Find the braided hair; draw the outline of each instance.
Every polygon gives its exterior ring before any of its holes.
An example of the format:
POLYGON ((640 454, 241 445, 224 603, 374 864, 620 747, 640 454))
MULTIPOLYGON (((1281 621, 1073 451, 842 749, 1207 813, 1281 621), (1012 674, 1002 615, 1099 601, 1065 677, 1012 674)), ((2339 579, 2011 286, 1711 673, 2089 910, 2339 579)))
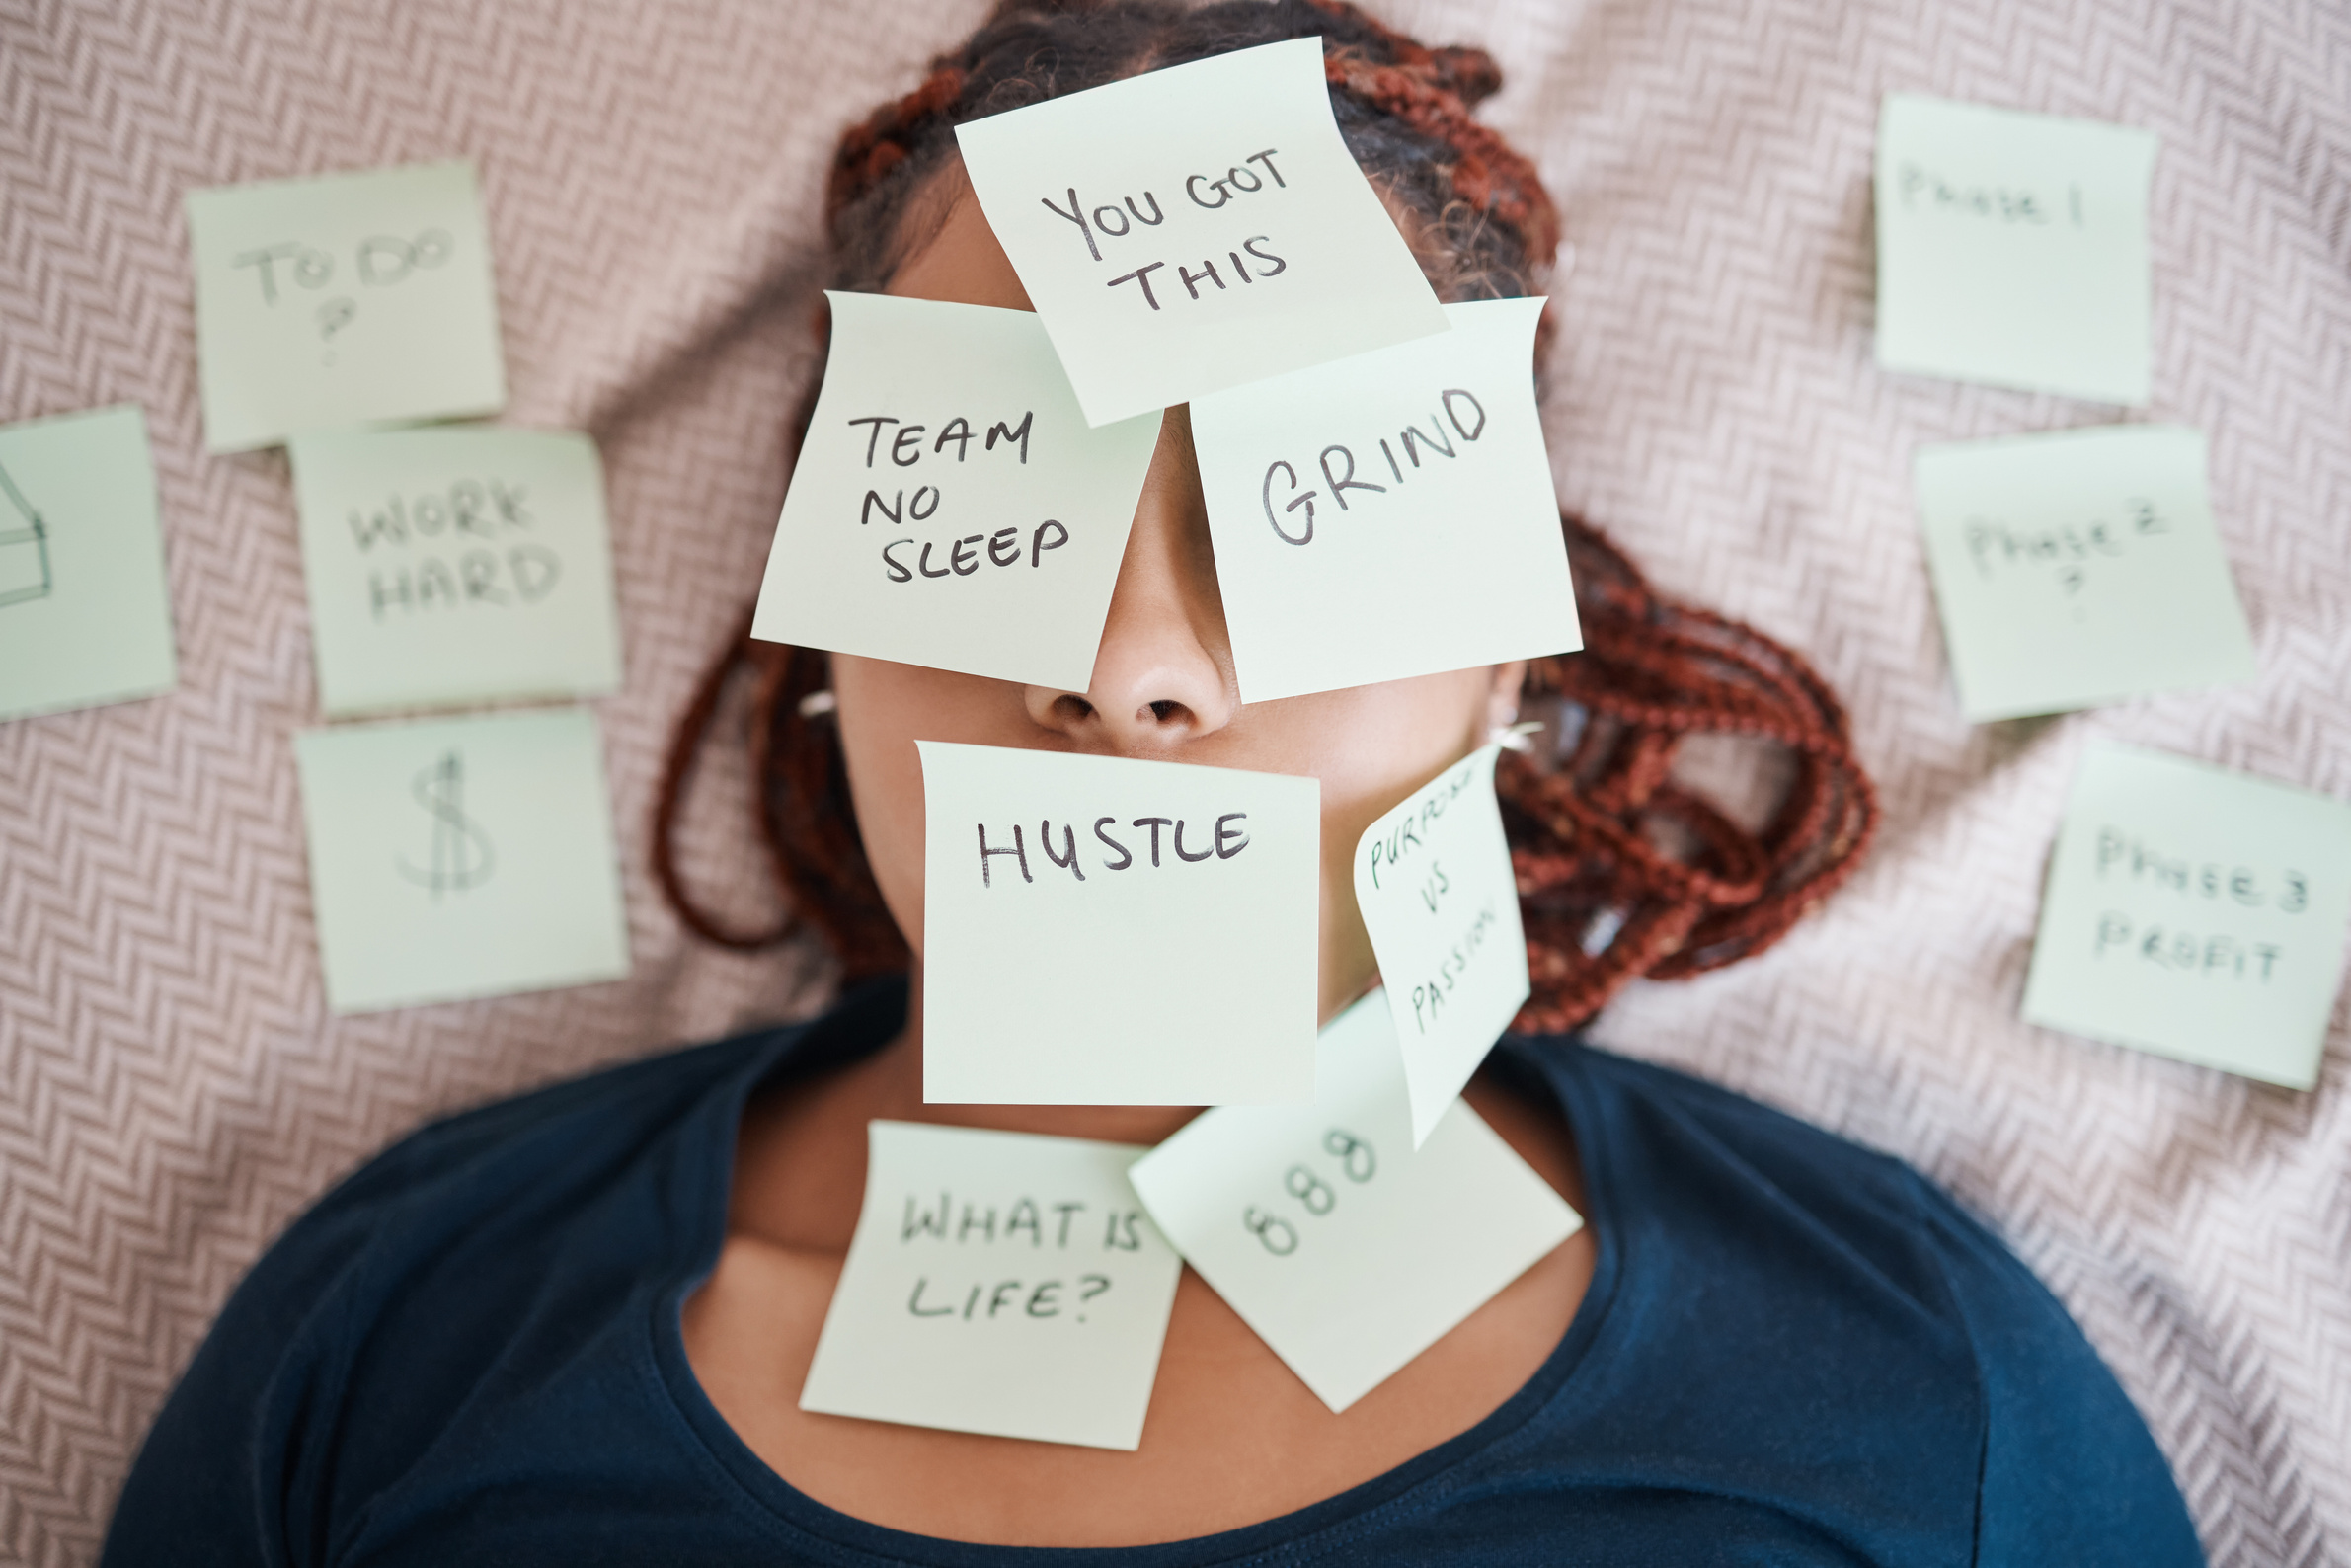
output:
MULTIPOLYGON (((1522 697, 1547 721, 1544 744, 1528 754, 1506 753, 1496 779, 1524 911, 1533 991, 1516 1027, 1547 1033, 1580 1026, 1634 977, 1678 978, 1720 967, 1766 948, 1852 872, 1877 823, 1877 804, 1836 696, 1800 657, 1736 621, 1657 595, 1625 555, 1580 518, 1562 516, 1587 647, 1578 654, 1531 661, 1522 697), (1685 739, 1731 735, 1776 745, 1791 762, 1786 789, 1760 826, 1748 827, 1677 780, 1673 765, 1685 739)), ((918 206, 956 158, 957 124, 1151 70, 1287 39, 1321 37, 1334 116, 1352 154, 1388 202, 1442 299, 1522 297, 1549 271, 1560 237, 1559 217, 1532 164, 1470 113, 1502 83, 1496 62, 1478 48, 1432 48, 1381 25, 1343 0, 1008 0, 915 88, 843 133, 824 193, 835 287, 877 292, 928 237, 918 206)), ((903 966, 909 955, 869 869, 858 832, 822 652, 751 640, 747 609, 678 719, 655 812, 654 870, 666 897, 689 929, 720 945, 752 949, 784 940, 805 920, 837 955, 847 980, 903 966), (702 908, 680 878, 673 843, 685 783, 732 681, 748 674, 756 831, 788 911, 766 929, 739 928, 702 908)), ((816 394, 811 390, 795 427, 805 433, 816 394)))

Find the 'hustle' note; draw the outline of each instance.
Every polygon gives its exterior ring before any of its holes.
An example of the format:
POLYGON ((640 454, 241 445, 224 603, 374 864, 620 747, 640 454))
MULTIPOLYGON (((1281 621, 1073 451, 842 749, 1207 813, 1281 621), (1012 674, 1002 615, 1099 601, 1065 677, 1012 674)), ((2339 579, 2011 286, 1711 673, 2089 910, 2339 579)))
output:
POLYGON ((1879 123, 1875 184, 1878 254, 1877 359, 1888 369, 2049 391, 2135 407, 2149 402, 2152 370, 2149 190, 2157 145, 2154 134, 2088 120, 2050 117, 1897 93, 1886 95, 1879 123))
POLYGON ((1136 1201, 1124 1173, 1142 1148, 1089 1140, 874 1120, 860 1217, 801 1394, 804 1410, 965 1432, 1130 1450, 1138 1445, 1182 1263, 1136 1201))
POLYGON ((160 533, 157 490, 142 409, 125 405, 0 428, 0 718, 124 701, 171 691, 177 680, 173 626, 160 533))
POLYGON ((1086 691, 1125 546, 1161 425, 1156 411, 1090 430, 1036 315, 1027 312, 870 294, 830 292, 831 337, 823 384, 777 526, 751 631, 763 639, 1076 691, 1086 691))
POLYGON ((1204 394, 1449 329, 1444 312, 1394 223, 1343 141, 1331 110, 1320 39, 1301 39, 1216 55, 963 123, 956 134, 981 207, 1039 312, 1089 422, 1103 424, 1192 400, 1204 394))
POLYGON ((1311 1096, 1318 998, 1319 785, 1312 779, 1164 762, 922 741, 926 842, 922 943, 925 1099, 931 1102, 1191 1105, 1302 1101, 1311 1096))
POLYGON ((1342 1411, 1400 1369, 1581 1227, 1581 1217, 1465 1104, 1452 1100, 1416 1152, 1389 1008, 1375 992, 1334 1020, 1318 1042, 1315 1102, 1303 1107, 1229 1107, 1208 1111, 1136 1164, 1128 1174, 1136 1191, 1182 1255, 1333 1411, 1342 1411))
POLYGON ((507 400, 486 223, 471 162, 450 161, 190 192, 185 201, 193 251, 199 377, 207 443, 214 452, 275 444, 296 432, 493 413, 507 400))
POLYGON ((2081 757, 2053 855, 2021 1011, 2028 1021, 2296 1088, 2314 1087, 2351 921, 2351 803, 2169 755, 2104 742, 2091 742, 2081 757))
POLYGON ((1561 524, 1533 391, 1532 351, 1541 298, 1446 305, 1454 330, 1201 398, 1190 411, 1240 692, 1253 702, 1576 650, 1582 644, 1561 524))
POLYGON ((620 685, 620 647, 600 466, 594 445, 586 435, 474 427, 297 436, 289 443, 323 712, 333 716, 397 707, 458 704, 503 698, 608 692, 620 685))
POLYGON ((597 730, 586 710, 562 709, 303 732, 295 737, 318 933, 329 1005, 340 1013, 554 987, 624 977, 628 971, 627 935, 597 730))
POLYGON ((1973 722, 2061 711, 2146 693, 2253 679, 2255 655, 2207 501, 2205 439, 2197 431, 2171 427, 2122 427, 1922 447, 1914 461, 1920 518, 1962 708, 1973 722))

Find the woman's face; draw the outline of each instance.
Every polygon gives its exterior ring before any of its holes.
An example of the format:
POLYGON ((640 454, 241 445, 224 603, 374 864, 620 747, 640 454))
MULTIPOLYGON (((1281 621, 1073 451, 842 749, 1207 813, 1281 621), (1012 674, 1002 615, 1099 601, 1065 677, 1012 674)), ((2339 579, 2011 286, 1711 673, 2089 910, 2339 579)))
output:
MULTIPOLYGON (((1136 510, 1089 685, 1083 692, 1029 685, 848 655, 831 656, 837 713, 860 831, 882 894, 919 960, 923 934, 924 804, 916 740, 928 740, 1161 760, 1315 777, 1321 785, 1320 998, 1325 1021, 1369 986, 1376 969, 1352 889, 1351 855, 1363 828, 1440 769, 1482 744, 1490 728, 1512 718, 1524 664, 1453 671, 1244 706, 1240 703, 1186 407, 1169 408, 1136 510)), ((954 196, 942 227, 894 276, 888 291, 901 296, 1027 310, 1033 306, 959 171, 941 177, 954 196)))

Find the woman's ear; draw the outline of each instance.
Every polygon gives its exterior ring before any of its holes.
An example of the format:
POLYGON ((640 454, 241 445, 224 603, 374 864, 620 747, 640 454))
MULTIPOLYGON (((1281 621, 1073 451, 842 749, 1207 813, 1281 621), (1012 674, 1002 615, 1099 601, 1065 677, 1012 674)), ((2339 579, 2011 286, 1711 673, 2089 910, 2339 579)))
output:
POLYGON ((1492 684, 1488 688, 1485 729, 1488 736, 1507 729, 1519 720, 1521 695, 1528 668, 1528 661, 1520 660, 1492 666, 1492 684))

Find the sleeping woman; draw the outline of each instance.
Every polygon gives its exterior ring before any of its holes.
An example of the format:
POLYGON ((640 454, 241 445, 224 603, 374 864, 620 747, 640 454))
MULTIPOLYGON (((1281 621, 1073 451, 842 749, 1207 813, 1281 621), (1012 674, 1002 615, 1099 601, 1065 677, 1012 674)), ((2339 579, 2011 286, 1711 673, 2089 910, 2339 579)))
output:
MULTIPOLYGON (((761 832, 796 918, 839 959, 844 998, 823 1018, 667 1055, 455 1117, 406 1138, 322 1200, 254 1267, 164 1408, 121 1494, 105 1560, 129 1564, 829 1563, 2111 1564, 2155 1568, 2203 1560, 2178 1492, 2142 1420, 2061 1305, 1994 1236, 1909 1167, 1715 1087, 1599 1051, 1570 1034, 1631 977, 1689 975, 1764 947, 1852 867, 1875 816, 1835 698, 1799 659, 1725 619, 1659 599, 1622 555, 1569 521, 1587 651, 1264 703, 1239 702, 1185 409, 1165 416, 1087 689, 1061 690, 734 639, 681 723, 659 836, 725 687, 750 679, 761 832), (1499 784, 1523 896, 1535 995, 1465 1094, 1470 1104, 1589 1223, 1357 1404, 1332 1414, 1196 1275, 1181 1278, 1139 1450, 1073 1448, 805 1413, 798 1397, 861 1207, 869 1121, 884 1118, 1152 1143, 1197 1113, 1166 1108, 924 1104, 922 739, 1314 776, 1324 805, 1318 988, 1326 1021, 1378 982, 1349 878, 1349 851, 1368 823, 1523 715, 1545 726, 1529 755, 1505 754, 1499 784), (1785 758, 1779 804, 1744 824, 1674 782, 1675 745, 1696 731, 1747 736, 1785 758)), ((1030 303, 957 161, 956 124, 1131 75, 1287 38, 1321 37, 1337 122, 1442 298, 1525 294, 1551 261, 1559 224, 1530 164, 1469 116, 1500 75, 1480 51, 1427 48, 1331 0, 1112 0, 1099 6, 1009 0, 918 87, 844 137, 826 196, 836 287, 1025 310, 1030 303)), ((664 853, 663 885, 705 937, 754 943, 692 906, 664 853)))

